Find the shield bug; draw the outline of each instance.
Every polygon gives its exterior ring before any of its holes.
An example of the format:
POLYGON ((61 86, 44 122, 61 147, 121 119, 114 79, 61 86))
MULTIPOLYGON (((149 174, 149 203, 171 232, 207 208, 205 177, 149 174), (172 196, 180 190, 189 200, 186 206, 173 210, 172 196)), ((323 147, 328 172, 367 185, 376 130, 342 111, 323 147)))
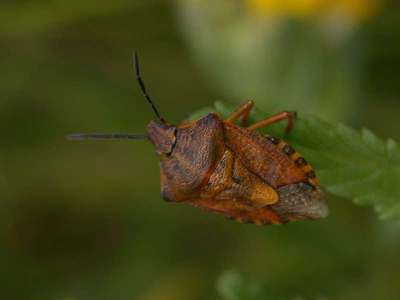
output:
POLYGON ((248 116, 254 105, 253 101, 248 101, 241 105, 225 119, 215 113, 210 113, 197 120, 176 126, 169 123, 161 116, 147 92, 140 74, 138 58, 135 53, 134 60, 137 79, 144 96, 150 104, 157 118, 147 125, 147 135, 115 134, 74 134, 67 137, 71 139, 149 139, 160 157, 161 192, 164 199, 171 202, 184 202, 244 223, 269 224, 280 224, 302 219, 317 219, 327 216, 328 209, 314 171, 303 157, 284 141, 269 135, 262 135, 256 130, 287 119, 287 132, 293 128, 295 112, 282 112, 246 127, 248 116), (234 124, 240 119, 242 126, 234 124))

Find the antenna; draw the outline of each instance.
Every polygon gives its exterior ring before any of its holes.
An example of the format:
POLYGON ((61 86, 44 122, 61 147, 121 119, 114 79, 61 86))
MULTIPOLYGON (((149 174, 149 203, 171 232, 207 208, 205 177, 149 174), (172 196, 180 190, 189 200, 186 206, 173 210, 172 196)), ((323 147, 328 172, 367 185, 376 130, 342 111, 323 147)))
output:
POLYGON ((66 136, 67 141, 68 140, 111 140, 122 139, 139 140, 143 140, 148 139, 148 135, 137 135, 133 134, 115 133, 106 134, 104 133, 91 133, 87 134, 83 133, 77 133, 75 134, 70 134, 66 136))
POLYGON ((138 82, 144 97, 145 97, 152 107, 153 110, 157 117, 162 123, 166 123, 165 119, 161 117, 161 116, 153 102, 147 92, 143 81, 141 77, 139 61, 139 60, 136 50, 133 54, 133 58, 136 76, 138 82))

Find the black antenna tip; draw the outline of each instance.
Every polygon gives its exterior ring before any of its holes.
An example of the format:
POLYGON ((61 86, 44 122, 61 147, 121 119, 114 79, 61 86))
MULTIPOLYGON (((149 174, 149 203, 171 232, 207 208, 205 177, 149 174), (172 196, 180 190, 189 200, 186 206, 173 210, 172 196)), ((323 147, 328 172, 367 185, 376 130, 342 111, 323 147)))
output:
POLYGON ((115 133, 74 133, 76 134, 72 134, 66 135, 66 139, 69 140, 75 140, 73 141, 80 140, 109 140, 111 139, 116 140, 120 139, 139 140, 144 140, 149 138, 146 134, 137 134, 115 133))
POLYGON ((74 141, 79 140, 83 140, 87 139, 86 134, 69 134, 65 136, 65 139, 68 140, 72 140, 74 141))
POLYGON ((136 76, 137 81, 141 90, 143 95, 150 104, 154 112, 157 117, 162 123, 166 123, 165 119, 161 117, 161 116, 152 100, 148 94, 144 83, 141 77, 140 67, 138 55, 136 51, 134 51, 133 54, 133 60, 136 76))
POLYGON ((132 57, 133 55, 133 61, 135 68, 136 73, 137 75, 140 74, 139 64, 139 60, 137 51, 133 51, 132 57))

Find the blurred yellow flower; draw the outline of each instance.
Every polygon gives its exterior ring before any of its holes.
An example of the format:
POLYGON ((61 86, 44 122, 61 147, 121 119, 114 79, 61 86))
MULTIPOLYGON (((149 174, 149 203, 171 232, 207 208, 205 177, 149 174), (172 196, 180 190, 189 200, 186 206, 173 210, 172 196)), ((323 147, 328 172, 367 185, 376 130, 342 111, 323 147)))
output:
POLYGON ((278 16, 301 17, 320 17, 341 16, 346 17, 356 22, 371 18, 378 13, 384 1, 385 0, 304 0, 245 0, 251 13, 258 14, 264 16, 278 16))
POLYGON ((320 11, 324 5, 325 1, 323 0, 266 0, 248 0, 249 8, 254 12, 259 13, 263 15, 285 15, 308 16, 313 15, 320 11))

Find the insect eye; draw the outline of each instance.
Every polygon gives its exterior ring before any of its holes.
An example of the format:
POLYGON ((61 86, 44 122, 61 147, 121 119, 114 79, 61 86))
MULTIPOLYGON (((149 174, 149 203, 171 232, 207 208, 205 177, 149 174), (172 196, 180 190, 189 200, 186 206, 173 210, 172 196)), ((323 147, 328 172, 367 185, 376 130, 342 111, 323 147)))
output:
POLYGON ((151 121, 147 128, 147 132, 150 140, 155 147, 156 152, 160 155, 166 155, 170 154, 175 146, 176 142, 176 135, 177 129, 173 126, 153 121, 151 121))

